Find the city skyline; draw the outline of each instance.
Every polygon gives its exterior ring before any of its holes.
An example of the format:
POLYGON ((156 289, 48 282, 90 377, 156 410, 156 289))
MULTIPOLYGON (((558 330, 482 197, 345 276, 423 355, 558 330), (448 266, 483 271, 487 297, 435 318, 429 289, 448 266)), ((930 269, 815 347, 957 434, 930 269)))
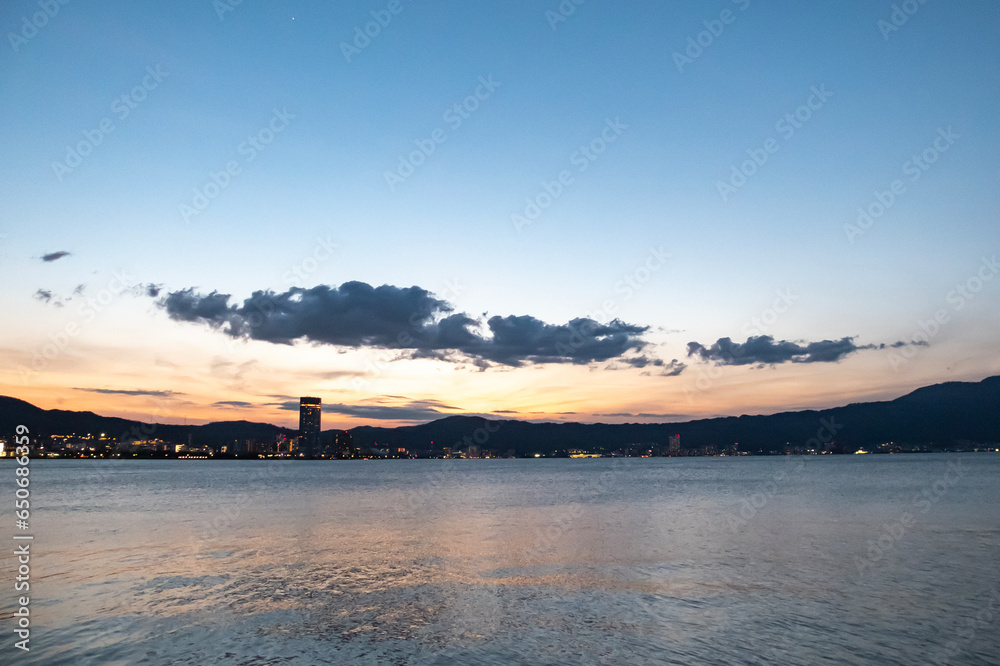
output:
POLYGON ((394 1, 332 6, 300 1, 278 7, 226 2, 168 9, 65 4, 36 22, 37 2, 10 2, 0 13, 10 51, 0 64, 0 82, 19 93, 0 108, 9 143, 0 170, 5 210, 0 222, 0 305, 16 316, 3 334, 0 392, 42 406, 169 423, 249 419, 295 427, 300 396, 321 396, 326 420, 339 428, 420 423, 455 414, 551 421, 656 423, 826 407, 899 397, 920 386, 1000 375, 996 330, 1000 321, 998 97, 1000 7, 984 1, 954 5, 845 2, 833 7, 801 7, 732 0, 705 6, 618 7, 587 3, 424 6, 394 1))
MULTIPOLYGON (((499 420, 462 416, 444 418, 415 427, 337 429, 321 430, 319 397, 300 398, 300 425, 297 432, 271 424, 236 421, 184 426, 138 422, 102 417, 89 412, 45 411, 22 401, 0 396, 0 419, 7 430, 16 422, 36 433, 30 442, 32 457, 112 458, 311 459, 440 458, 641 457, 862 454, 874 453, 999 452, 996 409, 1000 375, 976 383, 954 382, 924 387, 890 402, 856 404, 820 411, 786 412, 769 416, 710 419, 685 423, 647 424, 593 424, 499 420)), ((9 440, 0 437, 0 458, 9 440)))

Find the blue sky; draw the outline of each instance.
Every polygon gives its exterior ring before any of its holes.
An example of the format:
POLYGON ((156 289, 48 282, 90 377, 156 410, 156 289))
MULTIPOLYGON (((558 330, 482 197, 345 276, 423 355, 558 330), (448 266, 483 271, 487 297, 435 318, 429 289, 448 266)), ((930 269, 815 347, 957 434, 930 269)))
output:
POLYGON ((897 395, 922 384, 996 374, 998 279, 989 278, 961 310, 947 296, 999 250, 996 216, 1000 195, 998 95, 1000 7, 988 2, 906 4, 914 12, 894 31, 892 2, 583 3, 557 23, 558 2, 457 3, 309 2, 220 4, 208 1, 158 5, 66 3, 33 34, 23 23, 42 10, 37 2, 7 2, 0 15, 6 37, 0 71, 5 149, 0 163, 2 304, 18 318, 1 345, 12 369, 0 379, 1 392, 51 405, 101 407, 105 413, 150 413, 140 394, 97 400, 82 388, 174 393, 169 417, 211 418, 213 400, 246 400, 268 421, 272 395, 325 394, 330 403, 400 407, 425 399, 477 414, 500 410, 594 421, 600 413, 739 414, 897 395), (487 317, 530 316, 555 326, 598 312, 608 300, 624 323, 646 327, 642 355, 688 366, 679 374, 665 377, 636 367, 613 369, 615 358, 479 368, 457 359, 416 361, 379 347, 232 340, 203 322, 179 321, 139 289, 84 322, 80 300, 105 288, 116 269, 169 295, 184 289, 231 294, 235 303, 258 291, 360 282, 426 289, 486 326, 487 317), (886 349, 858 349, 829 361, 720 366, 687 355, 688 343, 746 342, 748 330, 800 345, 851 338, 857 347, 905 342, 942 308, 949 321, 900 365, 886 349), (56 332, 77 321, 86 329, 28 379, 16 372, 56 332), (511 220, 565 171, 573 178, 530 225, 517 229, 511 220), (844 230, 899 180, 892 205, 858 236, 844 230), (181 213, 232 162, 238 172, 196 216, 181 213), (389 187, 386 175, 429 139, 435 147, 403 182, 389 187), (724 201, 718 186, 755 153, 768 158, 724 201), (771 308, 781 290, 795 300, 764 329, 746 324, 771 308), (347 59, 344 47, 376 17, 392 19, 347 59), (52 166, 89 138, 101 139, 72 171, 52 166), (608 125, 619 128, 601 154, 580 162, 580 148, 599 140, 608 125), (244 142, 268 127, 282 128, 258 151, 244 142), (671 257, 648 276, 641 271, 652 251, 671 257), (916 172, 908 161, 929 150, 937 161, 916 172), (477 92, 460 124, 448 111, 477 92), (210 368, 256 368, 241 380, 210 368), (625 276, 649 277, 637 289, 621 289, 625 276), (318 249, 334 243, 337 249, 311 269, 318 249), (695 378, 711 373, 710 388, 691 391, 695 378), (40 257, 59 250, 71 254, 50 262, 40 257), (793 133, 781 120, 799 112, 793 133))

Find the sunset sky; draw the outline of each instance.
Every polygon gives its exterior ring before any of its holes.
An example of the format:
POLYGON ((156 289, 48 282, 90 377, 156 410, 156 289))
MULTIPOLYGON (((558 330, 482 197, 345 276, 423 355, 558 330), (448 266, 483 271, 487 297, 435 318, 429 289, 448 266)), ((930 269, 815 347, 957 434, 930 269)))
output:
POLYGON ((0 8, 3 151, 0 155, 0 305, 6 315, 0 339, 0 392, 41 406, 177 423, 243 419, 296 426, 299 395, 321 396, 324 428, 417 423, 457 413, 544 420, 653 422, 813 408, 896 397, 922 385, 1000 375, 1000 94, 1000 4, 986 0, 957 3, 850 0, 834 3, 745 0, 616 3, 593 0, 420 3, 412 0, 146 3, 8 1, 0 8))

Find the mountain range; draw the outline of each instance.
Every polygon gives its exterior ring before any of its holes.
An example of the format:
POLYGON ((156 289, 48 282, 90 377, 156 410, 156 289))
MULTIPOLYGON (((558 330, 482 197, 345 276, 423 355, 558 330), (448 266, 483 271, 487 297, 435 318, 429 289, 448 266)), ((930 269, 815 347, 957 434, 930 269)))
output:
MULTIPOLYGON (((695 450, 713 447, 720 451, 738 443, 738 450, 763 452, 807 448, 854 450, 890 442, 903 446, 942 449, 1000 442, 1000 375, 977 382, 950 382, 924 387, 891 401, 858 403, 822 410, 808 410, 764 415, 711 418, 679 423, 639 424, 567 423, 494 420, 476 416, 450 416, 419 425, 389 428, 363 425, 349 430, 356 447, 403 447, 410 451, 440 451, 442 447, 466 448, 471 444, 503 454, 512 451, 518 455, 545 454, 572 449, 608 451, 639 445, 666 448, 670 435, 679 435, 683 450, 695 450)), ((167 441, 213 447, 242 440, 273 441, 277 435, 296 436, 295 430, 264 423, 227 421, 196 425, 151 424, 87 412, 44 410, 14 397, 0 397, 0 436, 10 436, 18 424, 26 424, 35 435, 105 433, 122 439, 155 437, 167 441)), ((323 437, 332 440, 337 430, 326 430, 323 437)))

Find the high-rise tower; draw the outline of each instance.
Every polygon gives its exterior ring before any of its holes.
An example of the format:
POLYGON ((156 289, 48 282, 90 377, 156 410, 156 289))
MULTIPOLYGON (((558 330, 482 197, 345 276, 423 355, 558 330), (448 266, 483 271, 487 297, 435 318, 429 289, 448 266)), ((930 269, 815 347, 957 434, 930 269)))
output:
POLYGON ((321 398, 315 397, 300 397, 300 404, 299 425, 300 443, 299 448, 308 456, 318 456, 321 452, 320 440, 321 434, 321 398))

